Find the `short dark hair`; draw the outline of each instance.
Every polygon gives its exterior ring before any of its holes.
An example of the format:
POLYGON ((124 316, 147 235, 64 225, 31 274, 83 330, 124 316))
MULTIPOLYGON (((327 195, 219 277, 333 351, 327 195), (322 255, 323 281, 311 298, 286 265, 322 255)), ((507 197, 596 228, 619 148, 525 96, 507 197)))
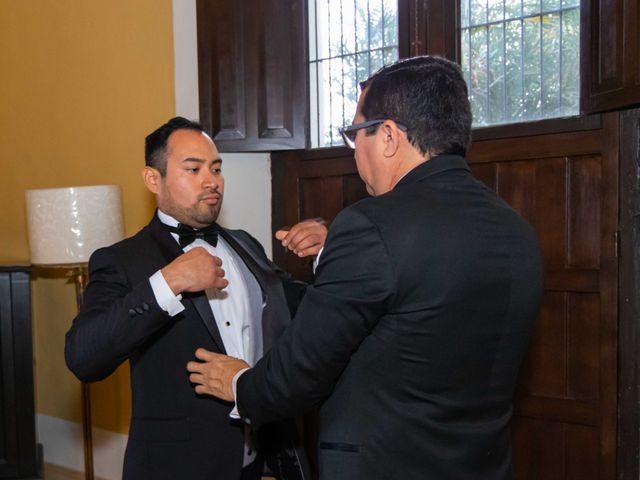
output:
POLYGON ((166 175, 167 158, 166 157, 166 149, 168 140, 171 134, 178 130, 184 129, 204 132, 203 128, 199 123, 191 121, 182 117, 178 116, 171 119, 167 122, 148 135, 145 140, 145 164, 158 170, 162 177, 166 175))
POLYGON ((368 89, 361 110, 362 115, 368 120, 375 119, 391 119, 408 127, 407 136, 411 144, 423 154, 433 156, 446 153, 465 155, 471 140, 471 130, 472 116, 466 85, 459 66, 453 62, 438 56, 421 56, 399 61, 379 70, 360 85, 362 90, 368 89))

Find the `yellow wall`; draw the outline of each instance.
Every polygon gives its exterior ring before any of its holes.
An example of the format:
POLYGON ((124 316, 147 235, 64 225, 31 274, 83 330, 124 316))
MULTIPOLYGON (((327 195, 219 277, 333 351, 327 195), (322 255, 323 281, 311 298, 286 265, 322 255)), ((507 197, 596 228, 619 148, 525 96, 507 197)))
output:
MULTIPOLYGON (((28 263, 28 252, 24 194, 25 189, 104 184, 118 184, 122 187, 126 234, 131 235, 147 222, 153 210, 153 200, 142 185, 139 173, 143 164, 143 139, 146 134, 174 114, 173 54, 171 0, 54 0, 24 1, 0 0, 0 217, 4 221, 0 236, 0 264, 28 263)), ((75 312, 74 288, 59 271, 36 270, 33 277, 33 313, 36 368, 36 410, 41 413, 74 421, 80 421, 79 384, 65 368, 63 357, 64 335, 75 312)), ((127 369, 121 368, 115 376, 93 387, 94 426, 125 433, 130 412, 127 369)))

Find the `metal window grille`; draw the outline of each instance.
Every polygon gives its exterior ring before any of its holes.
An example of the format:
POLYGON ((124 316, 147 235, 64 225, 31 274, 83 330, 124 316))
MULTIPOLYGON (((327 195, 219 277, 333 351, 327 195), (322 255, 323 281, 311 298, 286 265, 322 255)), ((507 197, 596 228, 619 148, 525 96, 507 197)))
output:
POLYGON ((579 114, 579 20, 580 0, 461 0, 461 31, 462 69, 465 74, 476 127, 575 115, 579 114))
POLYGON ((309 0, 309 58, 310 98, 310 134, 312 147, 328 147, 343 144, 337 128, 350 124, 355 113, 358 93, 358 84, 380 68, 398 59, 398 37, 397 0, 309 0))

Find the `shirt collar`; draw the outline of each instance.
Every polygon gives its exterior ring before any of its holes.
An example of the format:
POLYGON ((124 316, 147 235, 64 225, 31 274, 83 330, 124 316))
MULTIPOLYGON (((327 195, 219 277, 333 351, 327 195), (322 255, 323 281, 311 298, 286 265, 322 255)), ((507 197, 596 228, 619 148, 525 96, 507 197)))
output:
POLYGON ((179 222, 175 219, 169 215, 163 212, 159 209, 157 209, 157 216, 162 223, 169 226, 173 227, 177 227, 179 222))

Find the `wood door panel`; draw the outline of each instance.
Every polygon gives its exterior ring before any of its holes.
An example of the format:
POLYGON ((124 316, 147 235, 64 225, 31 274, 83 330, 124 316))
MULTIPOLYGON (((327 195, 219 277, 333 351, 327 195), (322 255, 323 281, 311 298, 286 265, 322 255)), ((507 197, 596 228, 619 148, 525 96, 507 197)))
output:
POLYGON ((600 255, 601 237, 592 233, 600 232, 601 198, 593 193, 602 192, 601 170, 602 170, 601 158, 594 156, 587 156, 578 158, 572 158, 569 163, 570 172, 568 176, 569 190, 569 246, 567 264, 574 267, 591 268, 598 268, 600 264, 600 255))
POLYGON ((523 363, 514 414, 514 460, 516 479, 586 479, 611 480, 615 479, 616 403, 616 306, 615 301, 616 263, 614 242, 617 218, 617 144, 617 119, 613 114, 606 117, 598 130, 540 135, 535 138, 491 139, 475 142, 469 160, 473 171, 487 184, 494 178, 496 192, 530 221, 538 235, 545 262, 545 294, 528 353, 523 363))
POLYGON ((332 219, 336 216, 338 212, 344 208, 343 189, 343 177, 339 176, 332 176, 330 177, 322 177, 304 178, 300 179, 299 187, 300 195, 299 201, 300 207, 300 219, 319 217, 326 219, 332 219))
POLYGON ((546 480, 550 479, 567 480, 597 480, 599 476, 599 461, 597 456, 592 456, 587 453, 599 449, 599 436, 597 428, 579 425, 568 425, 557 422, 536 419, 522 418, 513 423, 514 441, 524 447, 515 452, 517 459, 515 463, 515 477, 519 480, 546 480))
POLYGON ((542 159, 536 162, 536 195, 537 203, 536 208, 537 212, 533 224, 536 230, 541 248, 544 253, 544 259, 546 267, 557 266, 562 267, 566 266, 567 236, 566 222, 568 213, 567 209, 566 180, 567 158, 560 158, 542 159))
MULTIPOLYGON (((545 265, 545 291, 539 317, 521 370, 514 409, 514 468, 516 480, 582 479, 611 480, 616 479, 617 359, 617 260, 615 240, 618 216, 618 114, 605 114, 596 122, 585 122, 585 129, 555 130, 532 136, 475 139, 467 160, 475 176, 496 192, 531 222, 539 238, 545 265)), ((301 215, 325 215, 329 221, 335 212, 366 194, 358 177, 351 151, 343 150, 280 153, 271 158, 274 181, 274 218, 287 218, 286 224, 298 221, 301 215)), ((275 256, 278 263, 293 272, 299 259, 275 256)))
POLYGON ((304 3, 300 0, 281 1, 277 0, 246 1, 242 0, 197 0, 197 29, 200 120, 222 152, 239 151, 268 151, 306 147, 305 122, 307 110, 306 69, 304 62, 297 60, 304 58, 305 40, 304 3))
POLYGON ((544 296, 537 322, 531 340, 528 354, 521 368, 520 394, 560 398, 564 398, 567 367, 566 350, 566 322, 565 318, 566 300, 566 292, 546 292, 544 296))
POLYGON ((547 292, 545 294, 526 360, 521 370, 520 395, 526 395, 570 400, 597 401, 599 397, 599 384, 600 364, 598 356, 600 336, 600 307, 598 293, 547 292))
POLYGON ((567 398, 597 401, 600 397, 600 387, 601 359, 599 355, 601 336, 600 324, 601 320, 599 295, 594 293, 589 294, 583 293, 568 293, 567 298, 567 357, 568 361, 567 370, 567 387, 566 394, 567 398))

